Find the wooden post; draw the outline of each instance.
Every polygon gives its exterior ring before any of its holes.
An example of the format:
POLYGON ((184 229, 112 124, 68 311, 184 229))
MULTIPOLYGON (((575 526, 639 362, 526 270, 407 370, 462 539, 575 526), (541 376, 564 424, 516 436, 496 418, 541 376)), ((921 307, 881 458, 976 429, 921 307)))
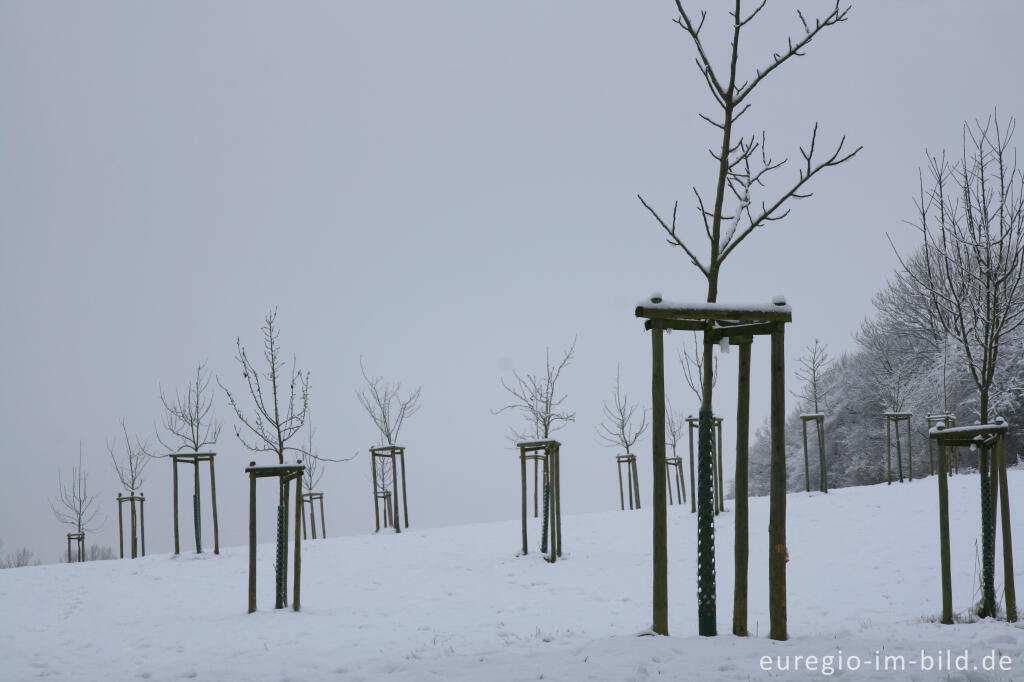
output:
POLYGON ((903 483, 903 469, 899 423, 899 419, 893 419, 893 425, 896 447, 897 463, 897 467, 899 482, 903 483))
POLYGON ((554 501, 553 508, 555 511, 555 516, 553 526, 555 530, 554 543, 558 557, 562 556, 561 510, 560 495, 560 447, 556 442, 553 446, 554 452, 554 468, 555 472, 553 489, 554 495, 554 501))
MULTIPOLYGON (((668 499, 667 504, 668 506, 672 506, 674 502, 673 499, 672 482, 672 478, 669 472, 669 464, 666 458, 666 479, 667 495, 668 499)), ((680 498, 680 504, 683 502, 680 498)))
POLYGON ((694 467, 694 431, 695 425, 692 417, 688 418, 689 434, 689 469, 691 484, 690 492, 691 502, 691 513, 696 513, 696 493, 694 467))
POLYGON ((952 609, 950 550, 948 497, 947 468, 946 464, 947 446, 940 440, 937 444, 939 463, 939 477, 938 481, 940 548, 942 600, 942 614, 941 623, 946 624, 953 624, 952 609))
POLYGON ((406 480, 404 454, 404 448, 400 450, 401 468, 402 474, 401 478, 404 524, 407 529, 409 526, 406 487, 406 480))
POLYGON ((321 537, 326 540, 325 520, 325 516, 323 502, 323 496, 321 492, 319 500, 321 511, 321 526, 322 532, 321 537))
MULTIPOLYGON (((290 481, 285 478, 280 478, 281 488, 283 495, 281 502, 284 508, 283 550, 286 557, 289 537, 288 519, 290 498, 290 481)), ((288 574, 288 566, 287 557, 282 565, 282 582, 284 593, 283 603, 286 606, 288 602, 287 594, 288 574)))
MULTIPOLYGON (((123 498, 120 492, 117 497, 119 519, 119 537, 120 559, 124 559, 123 534, 123 523, 122 502, 123 498)), ((69 555, 70 553, 70 547, 69 549, 69 555)))
POLYGON ((825 444, 824 423, 824 417, 819 417, 815 420, 817 426, 819 451, 820 484, 822 492, 827 494, 828 490, 828 486, 827 467, 828 463, 825 444))
POLYGON ((214 455, 212 452, 209 459, 210 469, 211 499, 211 507, 213 519, 214 545, 214 553, 219 556, 219 533, 216 496, 214 462, 214 455))
MULTIPOLYGON (((301 540, 299 534, 299 528, 300 520, 303 515, 302 486, 302 471, 301 469, 295 474, 296 486, 296 491, 294 555, 293 562, 294 575, 293 580, 293 611, 300 611, 300 582, 301 560, 301 540)), ((297 461, 301 465, 301 459, 297 461)), ((313 531, 315 537, 315 525, 313 531)))
POLYGON ((622 473, 621 469, 622 461, 616 456, 617 471, 620 494, 620 510, 625 510, 625 504, 624 491, 622 479, 622 473))
POLYGON ((770 409, 771 437, 770 499, 769 522, 769 588, 770 638, 776 640, 788 640, 787 625, 786 561, 788 560, 786 542, 786 474, 785 451, 785 373, 784 350, 784 325, 778 322, 771 334, 771 405, 770 409))
POLYGON ((393 473, 392 478, 392 489, 393 493, 392 502, 393 506, 392 519, 396 534, 401 533, 401 517, 399 513, 398 478, 398 465, 394 449, 391 453, 392 469, 393 473))
POLYGON ((371 469, 375 515, 375 532, 380 532, 380 512, 378 498, 377 471, 376 462, 377 456, 371 447, 370 452, 371 469))
POLYGON ((173 471, 173 512, 174 522, 173 526, 174 534, 174 554, 177 555, 180 553, 179 535, 179 511, 178 496, 178 460, 176 456, 172 455, 173 471))
POLYGON ((141 494, 140 505, 140 512, 141 534, 141 551, 143 558, 146 554, 145 547, 145 533, 144 510, 144 505, 145 499, 144 494, 141 494))
POLYGON ((886 460, 887 468, 887 485, 891 485, 892 480, 891 473, 891 423, 888 417, 884 416, 883 418, 886 426, 886 450, 887 456, 886 460))
MULTIPOLYGON (((194 470, 194 488, 195 504, 197 508, 200 508, 200 492, 199 469, 199 460, 197 455, 193 460, 194 470)), ((194 516, 196 545, 196 553, 201 553, 201 515, 197 513, 194 516)))
POLYGON ((521 475, 522 529, 522 555, 528 554, 527 521, 527 492, 526 469, 526 461, 525 448, 520 447, 521 475))
POLYGON ((724 486, 723 448, 722 427, 722 420, 720 417, 715 424, 717 436, 717 463, 718 485, 717 485, 719 509, 722 512, 726 511, 725 505, 724 486))
MULTIPOLYGON (((664 374, 663 330, 653 324, 651 329, 652 347, 652 437, 653 481, 653 589, 652 630, 658 635, 668 635, 667 543, 667 517, 665 487, 665 399, 664 374)), ((692 428, 691 424, 691 477, 692 473, 692 428)))
POLYGON ((809 493, 810 489, 809 482, 809 468, 808 453, 807 430, 807 420, 801 418, 802 426, 803 448, 805 468, 805 492, 809 493))
POLYGON ((748 570, 749 542, 748 517, 748 453, 749 431, 750 367, 751 341, 739 343, 737 423, 735 491, 735 518, 734 563, 735 576, 733 622, 733 635, 748 636, 747 617, 748 570))
POLYGON ((539 517, 538 504, 538 460, 534 458, 534 487, 533 491, 534 511, 533 517, 535 518, 539 517))
MULTIPOLYGON (((248 613, 253 613, 256 609, 256 479, 255 472, 250 471, 250 494, 249 517, 249 560, 248 583, 249 594, 248 597, 248 613)), ((250 462, 250 467, 254 467, 256 462, 250 462)))
POLYGON ((131 494, 129 498, 130 512, 130 516, 131 536, 130 540, 131 544, 131 558, 134 559, 138 557, 138 543, 137 520, 134 491, 130 491, 131 494))
POLYGON ((906 420, 907 441, 908 461, 908 481, 912 482, 913 478, 912 440, 912 433, 911 422, 908 417, 906 420))
POLYGON ((1006 616, 1008 622, 1016 622, 1017 616, 1012 548, 1012 544, 1009 501, 1009 493, 1007 484, 1005 439, 1000 438, 997 446, 999 479, 999 484, 1003 492, 1001 499, 1002 545, 1004 569, 1004 591, 1006 606, 1006 616))
POLYGON ((71 544, 71 535, 70 532, 67 536, 67 549, 68 563, 72 563, 71 544))
MULTIPOLYGON (((302 534, 303 540, 307 539, 307 531, 304 512, 304 508, 303 506, 302 523, 302 534)), ((312 510, 311 512, 311 522, 312 520, 312 510)))

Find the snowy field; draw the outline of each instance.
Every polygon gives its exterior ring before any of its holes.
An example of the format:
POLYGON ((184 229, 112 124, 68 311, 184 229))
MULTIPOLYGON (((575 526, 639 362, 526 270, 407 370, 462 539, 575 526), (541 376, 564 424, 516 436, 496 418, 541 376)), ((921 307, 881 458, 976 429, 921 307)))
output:
MULTIPOLYGON (((1024 626, 993 621, 949 626, 937 624, 941 606, 936 481, 931 478, 910 483, 789 496, 789 642, 767 640, 767 498, 751 499, 750 628, 760 636, 737 639, 731 633, 733 516, 730 509, 717 522, 719 638, 697 638, 695 596, 695 518, 687 507, 670 507, 670 637, 638 637, 650 624, 650 510, 566 516, 563 521, 565 559, 550 566, 535 552, 519 558, 519 521, 308 541, 303 546, 302 612, 273 611, 271 545, 259 547, 259 613, 246 615, 247 548, 226 548, 221 555, 152 555, 143 559, 0 570, 0 680, 69 680, 696 680, 802 679, 887 680, 1024 680, 1024 626), (817 656, 814 665, 801 658, 799 671, 762 670, 763 656, 778 657, 817 656), (931 657, 966 662, 967 671, 922 671, 922 649, 931 657), (904 671, 884 670, 887 656, 903 657, 904 671), (997 670, 985 671, 994 651, 997 670)), ((978 597, 979 504, 977 475, 961 475, 950 482, 954 610, 965 613, 978 597)), ((1024 471, 1010 471, 1014 518, 1022 519, 1024 471)), ((1023 523, 1014 538, 1018 567, 1024 566, 1023 523)), ((1002 589, 1001 560, 997 554, 997 591, 1002 589)), ((1024 592, 1024 572, 1017 568, 1016 585, 1024 592)), ((531 521, 531 543, 539 538, 539 525, 531 521)))

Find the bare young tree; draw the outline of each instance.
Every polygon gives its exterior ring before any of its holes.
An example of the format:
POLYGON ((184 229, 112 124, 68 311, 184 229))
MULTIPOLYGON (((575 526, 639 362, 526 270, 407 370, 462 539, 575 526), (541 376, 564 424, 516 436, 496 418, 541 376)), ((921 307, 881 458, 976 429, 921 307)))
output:
POLYGON ((814 413, 820 413, 826 405, 834 387, 830 380, 829 371, 832 361, 827 352, 827 345, 815 339, 814 344, 806 348, 806 354, 797 360, 799 367, 795 373, 796 378, 802 382, 801 388, 791 393, 809 406, 814 413))
POLYGON ((278 340, 280 332, 276 325, 277 308, 273 308, 266 316, 262 330, 264 338, 264 354, 267 370, 261 373, 249 358, 238 336, 236 340, 237 357, 253 403, 253 414, 249 415, 242 408, 231 391, 225 387, 218 377, 217 382, 225 393, 238 421, 234 428, 237 437, 244 447, 253 452, 267 452, 276 456, 278 464, 284 464, 287 452, 304 455, 305 449, 291 443, 305 424, 309 402, 309 373, 297 369, 294 355, 291 371, 287 373, 278 340))
MULTIPOLYGON (((978 392, 978 420, 989 423, 992 393, 1003 347, 1024 324, 1024 171, 1016 165, 1016 150, 1011 147, 1016 124, 1012 118, 1004 129, 995 113, 984 122, 963 125, 961 157, 949 162, 945 155, 928 155, 929 185, 926 190, 923 175, 919 171, 919 191, 916 206, 924 260, 924 271, 904 265, 902 275, 912 287, 927 297, 933 324, 957 343, 978 392)), ((982 526, 983 599, 978 612, 982 617, 995 615, 994 584, 995 525, 990 514, 984 514, 982 526)), ((990 467, 988 451, 983 447, 979 453, 982 504, 985 509, 994 501, 991 490, 998 488, 997 466, 990 467)))
POLYGON ((575 421, 575 413, 561 408, 568 394, 557 395, 557 383, 563 371, 571 362, 574 356, 576 338, 557 362, 552 361, 549 347, 545 351, 545 369, 543 375, 531 374, 521 375, 513 370, 514 382, 510 384, 501 379, 502 386, 511 396, 514 402, 507 404, 493 413, 497 414, 507 411, 517 411, 522 415, 526 423, 525 427, 510 427, 512 441, 549 440, 554 432, 562 428, 566 423, 575 421))
POLYGON ((685 419, 683 412, 674 410, 672 406, 671 401, 667 401, 666 408, 666 444, 672 447, 672 457, 678 457, 677 450, 677 446, 682 440, 688 425, 685 419))
POLYGON ((422 385, 403 398, 401 394, 401 382, 387 382, 382 376, 369 376, 360 357, 360 367, 366 386, 356 392, 358 400, 371 418, 379 432, 381 445, 395 445, 401 428, 406 420, 419 410, 422 385))
POLYGON ((648 427, 646 409, 642 409, 638 417, 637 412, 639 404, 630 402, 628 395, 621 390, 620 367, 617 366, 616 378, 612 404, 603 403, 604 421, 598 425, 597 430, 598 436, 605 446, 623 449, 624 454, 633 454, 631 448, 636 444, 646 431, 648 427))
POLYGON ((132 440, 127 431, 125 420, 123 417, 120 422, 122 432, 124 453, 122 457, 117 454, 118 447, 116 441, 107 441, 107 449, 118 477, 123 487, 128 490, 130 495, 134 496, 141 487, 144 480, 143 472, 149 461, 150 456, 147 443, 143 443, 137 436, 132 440))
MULTIPOLYGON (((730 41, 726 66, 711 63, 716 50, 704 42, 705 11, 698 16, 684 8, 683 0, 676 0, 678 16, 675 20, 695 46, 697 67, 714 101, 714 114, 698 114, 720 134, 720 145, 709 150, 714 162, 713 201, 709 204, 697 187, 692 187, 704 236, 697 232, 697 241, 707 240, 707 255, 702 259, 692 237, 679 233, 677 200, 670 218, 664 217, 639 194, 638 198, 664 232, 669 244, 678 247, 707 280, 707 303, 717 302, 720 272, 724 262, 754 230, 788 216, 790 201, 811 197, 808 182, 822 171, 853 159, 861 147, 844 154, 845 136, 830 152, 820 153, 817 140, 818 124, 814 124, 808 145, 799 149, 802 158, 796 176, 773 188, 769 186, 788 160, 776 161, 766 150, 766 132, 741 133, 737 124, 750 109, 754 92, 785 64, 806 53, 806 49, 823 30, 846 21, 850 7, 842 7, 839 0, 821 17, 811 22, 798 10, 799 28, 793 36, 760 67, 745 76, 738 69, 741 41, 744 31, 765 8, 767 0, 758 3, 754 9, 744 14, 741 0, 732 2, 730 41), (727 195, 732 196, 733 208, 726 208, 727 195)), ((785 640, 785 497, 782 491, 771 503, 770 535, 774 550, 769 560, 771 616, 770 638, 785 640)), ((713 495, 710 441, 702 437, 699 458, 698 520, 698 552, 705 556, 714 556, 713 495)), ((705 637, 717 634, 714 562, 701 562, 698 568, 699 598, 699 633, 705 637)), ((700 426, 702 435, 712 432, 712 347, 705 343, 701 397, 700 426)), ((660 616, 654 631, 667 635, 667 625, 660 616)), ((784 471, 784 454, 777 456, 772 469, 784 471)), ((777 473, 776 487, 785 491, 784 473, 777 473)))
POLYGON ((302 454, 302 461, 304 466, 303 475, 303 489, 308 492, 315 491, 325 472, 325 466, 320 460, 314 447, 314 441, 315 431, 310 420, 307 430, 307 440, 306 445, 302 454))
POLYGON ((76 533, 83 533, 97 531, 103 523, 95 524, 99 509, 96 503, 96 495, 88 492, 87 475, 82 466, 81 443, 78 467, 73 467, 70 481, 66 484, 58 471, 58 478, 59 494, 57 498, 49 500, 50 507, 56 519, 61 523, 72 527, 76 533))
MULTIPOLYGON (((703 370, 705 358, 696 332, 692 332, 692 348, 678 351, 678 358, 683 371, 684 378, 688 386, 695 395, 699 404, 703 399, 703 370)), ((718 358, 713 356, 711 375, 712 390, 717 382, 718 358)))
POLYGON ((195 380, 189 382, 183 396, 176 390, 173 400, 160 387, 160 398, 165 410, 162 420, 162 425, 169 436, 167 441, 163 440, 157 430, 157 438, 161 445, 171 454, 189 450, 198 453, 205 447, 214 445, 218 440, 222 424, 215 418, 213 411, 213 398, 208 389, 211 374, 206 368, 205 363, 201 362, 196 365, 195 380))

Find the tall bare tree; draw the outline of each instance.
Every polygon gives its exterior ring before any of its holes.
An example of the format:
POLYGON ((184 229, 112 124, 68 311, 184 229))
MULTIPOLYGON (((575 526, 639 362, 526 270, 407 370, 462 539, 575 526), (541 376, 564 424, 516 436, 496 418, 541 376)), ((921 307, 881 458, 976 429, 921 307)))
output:
POLYGON ((209 391, 210 374, 203 361, 196 365, 195 378, 187 384, 184 395, 176 391, 172 400, 160 387, 160 398, 164 408, 162 424, 169 437, 164 441, 157 430, 157 439, 168 452, 174 453, 191 450, 198 453, 205 447, 214 445, 218 440, 222 424, 216 419, 213 409, 213 398, 209 391))
MULTIPOLYGON (((692 187, 703 233, 696 229, 697 241, 707 238, 707 256, 701 257, 692 237, 681 234, 676 201, 670 217, 664 216, 639 195, 639 199, 665 233, 668 243, 678 247, 707 280, 707 302, 717 302, 720 273, 723 263, 754 230, 789 215, 789 201, 811 197, 808 182, 822 171, 850 160, 861 148, 844 154, 845 138, 823 155, 819 152, 818 123, 814 124, 808 145, 799 149, 802 159, 795 177, 782 182, 778 188, 768 187, 787 161, 776 161, 766 150, 766 132, 742 133, 736 124, 750 109, 753 95, 781 67, 803 54, 820 32, 846 21, 850 8, 841 6, 839 0, 821 17, 810 21, 798 10, 799 30, 759 68, 744 76, 738 70, 742 35, 744 31, 765 8, 767 0, 745 13, 740 0, 731 3, 731 35, 726 66, 713 64, 714 46, 706 44, 702 33, 708 13, 688 11, 681 0, 676 0, 677 23, 695 46, 697 68, 714 101, 714 114, 698 114, 720 134, 720 145, 709 149, 715 165, 710 177, 714 179, 713 199, 709 204, 698 187, 692 187), (733 208, 726 208, 727 195, 732 197, 733 208)), ((713 498, 711 461, 712 401, 712 348, 705 344, 704 351, 700 429, 698 511, 698 553, 714 557, 713 498)), ((771 503, 769 536, 775 552, 771 556, 769 565, 772 612, 770 638, 785 640, 785 479, 783 447, 775 448, 783 461, 772 463, 778 479, 772 485, 782 491, 771 503)), ((698 569, 699 634, 706 636, 717 634, 714 562, 700 562, 698 569)))
POLYGON ((59 494, 57 498, 49 500, 50 507, 56 519, 61 523, 72 527, 76 533, 84 533, 96 531, 101 527, 103 523, 95 523, 99 510, 96 501, 96 495, 88 492, 87 474, 82 466, 81 442, 78 465, 72 468, 72 475, 66 484, 58 471, 58 478, 59 494))
POLYGON ((401 394, 401 382, 388 382, 383 377, 368 375, 361 357, 359 366, 367 386, 357 391, 357 398, 378 429, 381 445, 395 445, 401 428, 404 424, 406 419, 412 416, 419 410, 422 385, 403 398, 401 394))
MULTIPOLYGON (((990 421, 990 399, 1003 346, 1024 323, 1024 171, 1016 165, 1016 150, 1012 147, 1015 120, 1002 127, 996 113, 985 120, 963 125, 961 154, 956 161, 947 160, 946 154, 928 156, 928 187, 919 171, 919 190, 916 205, 925 266, 922 270, 905 265, 901 274, 911 286, 927 298, 933 324, 958 344, 978 392, 978 417, 983 424, 990 421)), ((994 616, 994 560, 995 526, 988 512, 996 479, 996 467, 992 466, 990 479, 988 451, 982 447, 979 457, 983 511, 983 598, 979 615, 994 616)))
POLYGON ((922 239, 923 267, 915 267, 912 257, 903 258, 902 279, 928 303, 929 318, 937 331, 946 334, 959 345, 976 386, 979 398, 978 417, 985 424, 989 419, 990 394, 1004 341, 1024 324, 1024 170, 1018 168, 1012 143, 1015 129, 1014 118, 1003 128, 995 113, 986 120, 963 125, 961 157, 953 162, 944 155, 928 155, 928 186, 920 172, 916 224, 922 239))
POLYGON ((631 402, 627 394, 622 391, 620 377, 620 367, 617 366, 616 378, 612 403, 603 402, 604 421, 598 424, 597 429, 598 436, 605 446, 623 449, 623 454, 634 454, 631 449, 636 444, 646 431, 648 427, 646 409, 640 408, 639 404, 631 402), (642 411, 637 414, 638 408, 642 411))
POLYGON ((514 382, 508 383, 502 378, 501 384, 514 401, 497 410, 495 415, 506 411, 517 411, 522 415, 526 423, 525 427, 510 427, 512 441, 549 440, 554 432, 562 428, 566 423, 575 421, 575 413, 561 408, 567 397, 567 393, 557 394, 557 384, 563 371, 571 362, 574 356, 576 341, 575 337, 569 348, 565 350, 557 361, 553 361, 550 354, 550 348, 546 348, 544 373, 521 375, 513 370, 514 382))

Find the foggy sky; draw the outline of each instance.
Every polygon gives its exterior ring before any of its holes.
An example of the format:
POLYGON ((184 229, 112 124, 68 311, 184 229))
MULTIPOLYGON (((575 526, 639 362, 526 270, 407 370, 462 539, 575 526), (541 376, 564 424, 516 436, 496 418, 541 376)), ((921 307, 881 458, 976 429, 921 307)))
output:
MULTIPOLYGON (((705 252, 690 185, 713 193, 715 131, 697 117, 713 105, 670 1, 515 3, 268 3, 0 2, 0 417, 4 470, 0 480, 0 535, 8 552, 27 544, 45 563, 57 560, 67 531, 53 519, 46 500, 57 495, 57 471, 69 474, 82 443, 90 490, 99 494, 106 523, 88 542, 116 546, 118 484, 104 444, 119 435, 119 419, 150 442, 161 411, 157 388, 183 388, 201 359, 235 392, 243 388, 234 339, 258 356, 262 317, 277 305, 282 348, 312 375, 311 403, 319 450, 328 457, 363 452, 353 463, 331 465, 323 482, 329 535, 364 533, 374 528, 366 447, 377 438, 355 397, 361 356, 371 372, 423 389, 423 408, 404 428, 411 524, 420 527, 514 518, 518 513, 518 465, 507 436, 513 416, 492 414, 507 401, 499 379, 542 368, 546 346, 557 352, 578 337, 577 356, 562 381, 578 420, 561 431, 565 513, 612 509, 617 501, 614 450, 600 446, 594 432, 620 363, 630 397, 649 403, 650 345, 632 308, 655 289, 673 300, 703 300, 706 283, 679 250, 669 247, 635 194, 668 213, 675 199, 691 240, 705 252)), ((823 147, 846 140, 865 149, 849 164, 822 174, 786 220, 758 231, 724 264, 719 301, 762 302, 784 293, 795 312, 786 337, 788 381, 804 348, 819 337, 835 356, 854 347, 850 336, 897 261, 885 234, 904 250, 915 245, 912 199, 925 150, 957 149, 961 123, 998 110, 1004 119, 1024 112, 1016 74, 1023 62, 1020 3, 860 1, 845 24, 829 30, 761 87, 740 129, 745 135, 765 129, 772 156, 792 159, 778 180, 791 178, 815 120, 823 147)), ((214 384, 217 415, 225 423, 216 456, 222 543, 245 541, 247 453, 235 437, 226 398, 214 384)), ((741 56, 740 70, 748 75, 800 28, 790 3, 772 3, 741 56)), ((170 552, 170 464, 161 459, 147 469, 147 550, 170 552)), ((724 356, 715 404, 725 417, 726 453, 733 445, 735 356, 724 356)), ((767 351, 754 344, 752 425, 767 416, 767 351)), ((650 500, 650 445, 646 438, 640 448, 641 498, 650 500)), ((679 409, 697 408, 677 371, 668 390, 679 409)), ((716 6, 707 35, 719 36, 726 20, 716 6)), ((669 368, 684 337, 674 334, 668 344, 669 368)), ((572 518, 566 518, 565 545, 572 552, 572 518)), ((189 547, 191 519, 183 512, 185 550, 189 547)), ((812 15, 828 3, 802 3, 812 15)))

